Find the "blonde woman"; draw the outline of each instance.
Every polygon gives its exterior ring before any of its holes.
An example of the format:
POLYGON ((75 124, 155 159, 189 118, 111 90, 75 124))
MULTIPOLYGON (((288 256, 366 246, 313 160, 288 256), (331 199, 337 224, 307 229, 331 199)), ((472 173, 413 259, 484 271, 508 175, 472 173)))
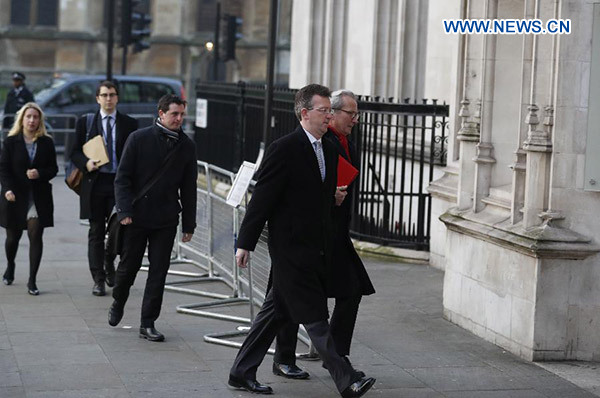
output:
POLYGON ((53 206, 52 189, 50 181, 58 172, 54 142, 45 129, 43 112, 37 104, 29 101, 18 111, 15 122, 3 144, 0 159, 0 226, 6 228, 6 237, 5 246, 7 261, 7 267, 3 277, 3 284, 12 285, 15 273, 15 260, 19 241, 24 230, 27 230, 30 244, 29 251, 30 269, 28 285, 28 294, 38 295, 39 291, 36 285, 36 277, 41 260, 43 248, 42 236, 44 228, 53 226, 53 206))

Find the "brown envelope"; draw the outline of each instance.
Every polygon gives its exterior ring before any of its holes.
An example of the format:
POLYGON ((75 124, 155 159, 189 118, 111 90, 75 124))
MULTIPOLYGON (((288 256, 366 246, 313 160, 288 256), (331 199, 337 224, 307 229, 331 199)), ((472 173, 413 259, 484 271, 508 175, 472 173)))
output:
POLYGON ((99 160, 99 164, 98 162, 97 165, 99 167, 108 163, 109 162, 108 155, 104 141, 102 135, 96 135, 84 144, 82 149, 84 154, 90 159, 99 160))

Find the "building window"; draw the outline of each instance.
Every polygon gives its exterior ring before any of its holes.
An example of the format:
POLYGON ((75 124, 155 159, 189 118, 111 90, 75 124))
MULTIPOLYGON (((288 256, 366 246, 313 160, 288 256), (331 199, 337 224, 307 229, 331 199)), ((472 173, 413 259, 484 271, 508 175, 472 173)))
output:
POLYGON ((37 0, 37 21, 36 25, 43 26, 57 26, 58 22, 58 0, 37 0))
POLYGON ((214 32, 215 28, 216 16, 216 0, 201 0, 198 5, 198 13, 196 31, 201 32, 214 32))
POLYGON ((20 26, 38 26, 53 27, 57 26, 58 20, 58 0, 11 0, 10 17, 10 21, 11 25, 20 26))

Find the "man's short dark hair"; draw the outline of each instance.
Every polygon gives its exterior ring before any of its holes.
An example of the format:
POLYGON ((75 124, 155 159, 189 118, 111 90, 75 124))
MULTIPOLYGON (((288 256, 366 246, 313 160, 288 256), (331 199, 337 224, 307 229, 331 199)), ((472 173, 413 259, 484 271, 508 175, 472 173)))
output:
POLYGON ((187 106, 187 101, 174 94, 167 94, 163 96, 159 99, 159 100, 157 108, 158 111, 163 111, 164 113, 168 112, 169 109, 171 104, 183 105, 184 107, 187 106))
POLYGON ((96 97, 98 97, 100 93, 101 88, 104 87, 110 90, 110 89, 114 89, 118 96, 118 89, 115 83, 111 81, 107 80, 103 81, 98 85, 98 86, 96 90, 96 97))
POLYGON ((330 89, 324 86, 317 84, 310 84, 305 86, 298 91, 295 96, 294 110, 297 117, 300 122, 302 119, 301 111, 303 108, 310 109, 312 106, 312 99, 314 95, 330 98, 331 93, 330 89))

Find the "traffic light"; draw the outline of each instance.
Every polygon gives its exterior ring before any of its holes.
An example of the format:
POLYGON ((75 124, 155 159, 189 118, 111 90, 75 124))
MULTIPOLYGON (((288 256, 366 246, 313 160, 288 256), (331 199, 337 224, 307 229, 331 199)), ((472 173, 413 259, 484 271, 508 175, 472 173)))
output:
POLYGON ((143 39, 150 36, 151 32, 150 25, 152 21, 151 15, 144 13, 132 12, 131 17, 132 22, 131 37, 131 41, 134 45, 133 50, 134 53, 140 52, 149 48, 150 47, 150 43, 143 39))
POLYGON ((136 8, 142 2, 139 0, 121 0, 121 12, 122 16, 121 21, 121 38, 120 42, 121 46, 126 46, 130 44, 134 44, 133 51, 135 53, 140 52, 150 47, 150 44, 144 39, 150 36, 151 32, 149 25, 151 24, 152 20, 151 16, 146 13, 137 11, 136 8))
POLYGON ((122 48, 128 46, 131 42, 131 0, 118 0, 116 11, 116 27, 120 26, 119 44, 122 48))
POLYGON ((225 61, 231 60, 236 58, 235 55, 236 42, 243 37, 239 30, 242 24, 242 18, 237 17, 228 15, 226 18, 227 25, 226 26, 225 61))

